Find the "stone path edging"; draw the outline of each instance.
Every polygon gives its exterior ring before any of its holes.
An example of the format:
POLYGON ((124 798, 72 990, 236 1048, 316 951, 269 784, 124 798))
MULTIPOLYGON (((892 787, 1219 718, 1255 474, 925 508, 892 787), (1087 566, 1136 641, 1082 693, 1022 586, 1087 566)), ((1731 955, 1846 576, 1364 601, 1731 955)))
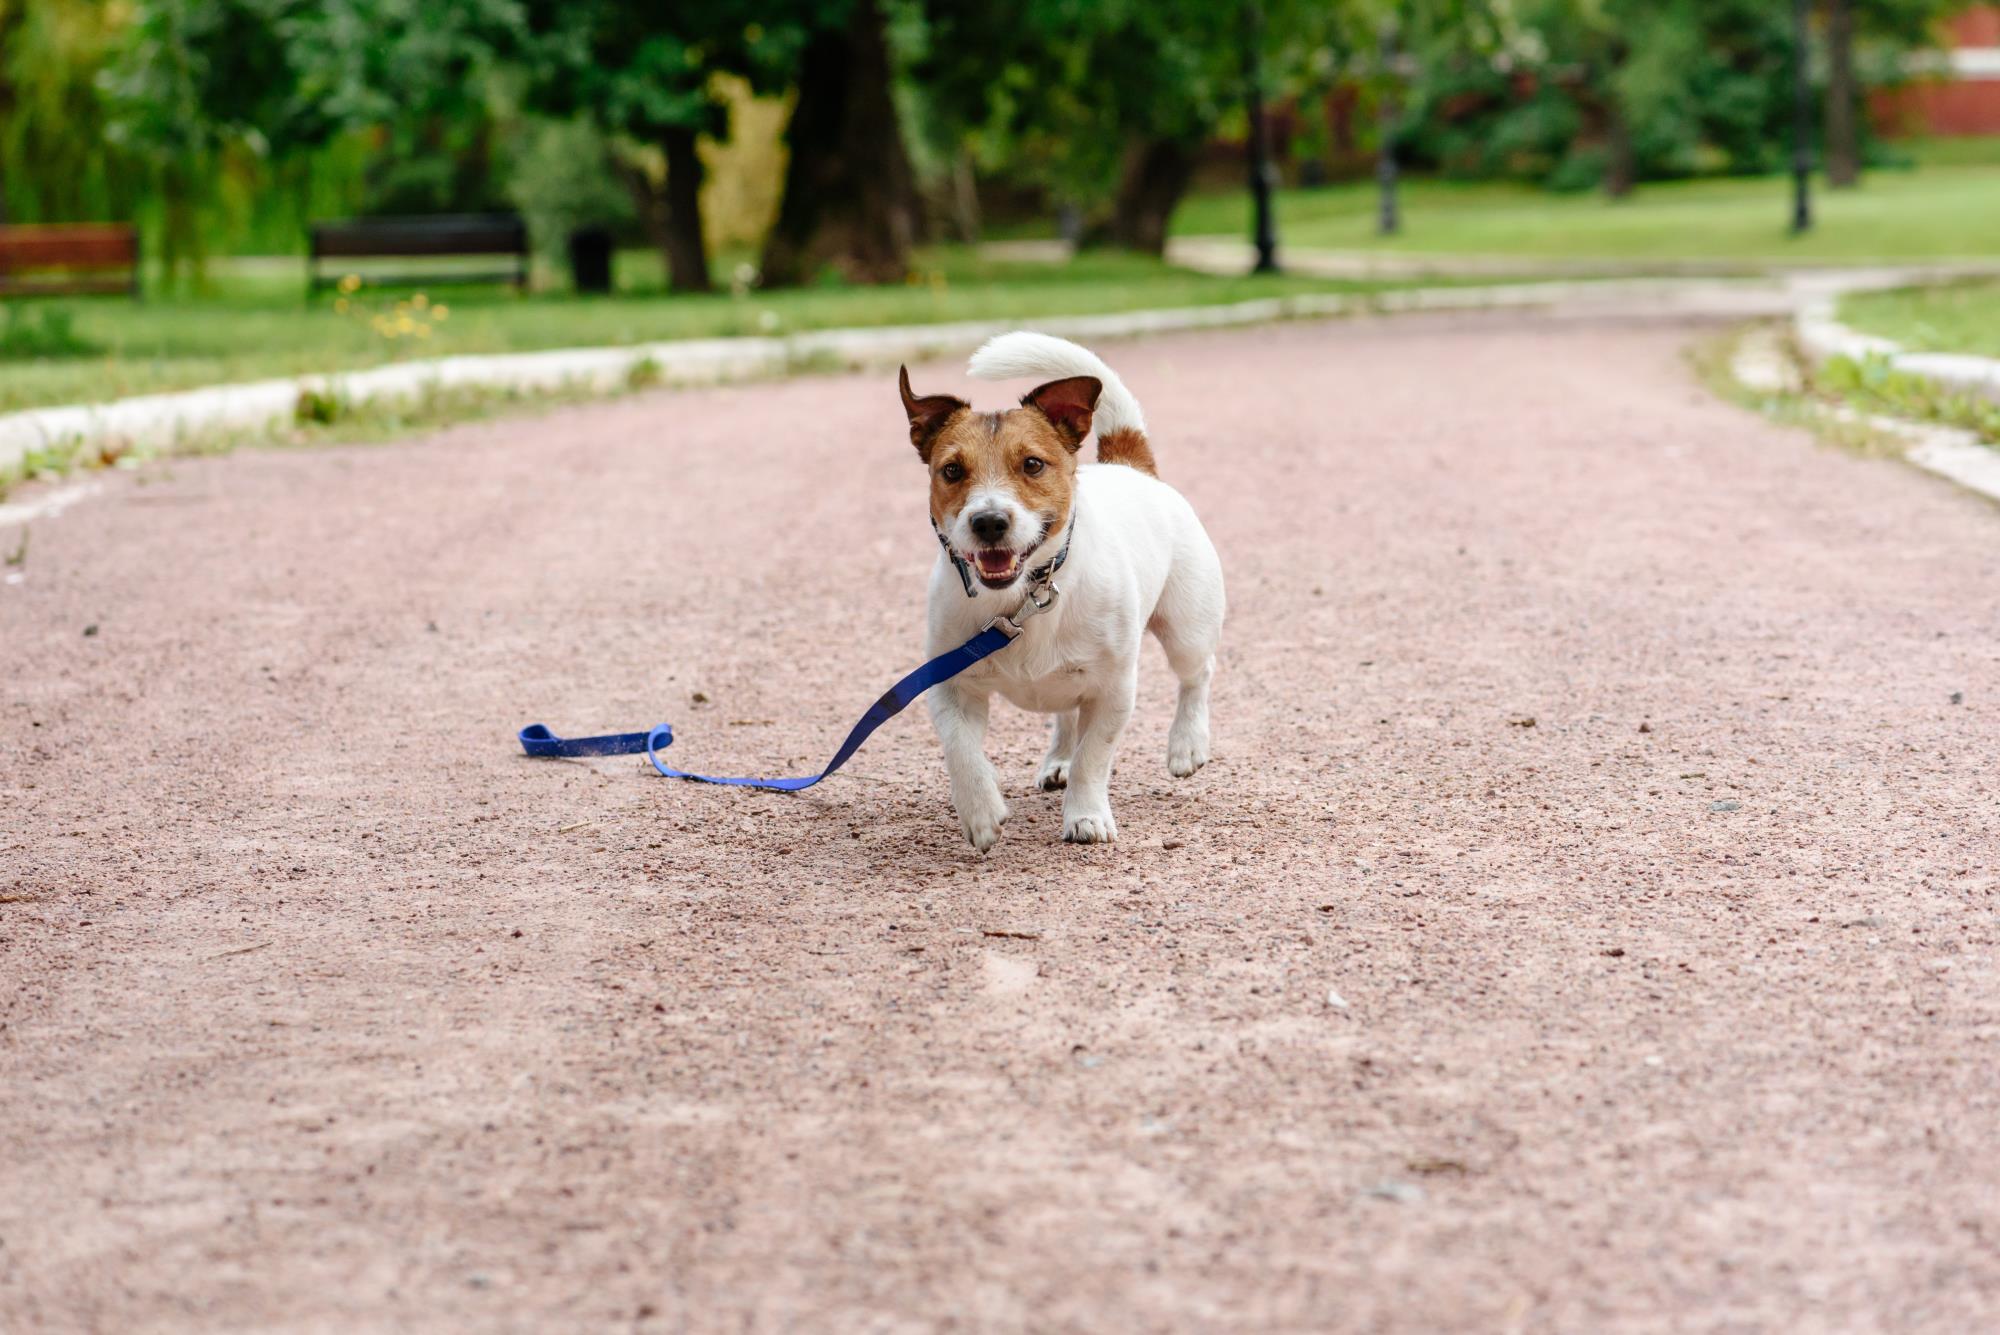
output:
POLYGON ((431 391, 470 387, 540 391, 610 392, 630 384, 642 368, 649 383, 684 386, 751 380, 833 368, 858 369, 967 353, 996 333, 1027 325, 1077 339, 1111 339, 1167 332, 1374 313, 1562 307, 1580 312, 1670 316, 1747 317, 1789 310, 1776 286, 1751 284, 1705 285, 1670 279, 1620 279, 1412 289, 1362 294, 1303 294, 1217 305, 1070 317, 818 331, 779 337, 717 338, 481 356, 455 356, 347 372, 312 374, 84 404, 25 410, 0 417, 0 477, 14 471, 29 452, 54 448, 157 450, 196 436, 233 431, 256 432, 291 421, 302 394, 331 394, 351 404, 417 398, 431 391))
MULTIPOLYGON (((1068 337, 1100 340, 1300 319, 1424 312, 1542 309, 1557 314, 1726 319, 1790 316, 1799 347, 1818 364, 1834 356, 1887 358, 1896 368, 2000 399, 2000 360, 1904 351, 1894 342, 1856 331, 1837 321, 1836 302, 1846 292, 1991 272, 1988 266, 1932 266, 1819 272, 1739 280, 1638 277, 1401 289, 1386 292, 1303 294, 1225 304, 1054 318, 816 331, 776 337, 713 338, 477 356, 459 356, 133 397, 109 402, 31 409, 0 416, 0 479, 15 473, 31 450, 67 449, 151 453, 203 435, 274 430, 293 420, 302 394, 330 395, 351 405, 413 400, 432 392, 471 388, 520 391, 608 393, 641 382, 677 387, 745 381, 835 369, 858 370, 968 353, 993 334, 1028 325, 1068 337)), ((1287 257, 1302 272, 1315 272, 1312 253, 1287 257)))

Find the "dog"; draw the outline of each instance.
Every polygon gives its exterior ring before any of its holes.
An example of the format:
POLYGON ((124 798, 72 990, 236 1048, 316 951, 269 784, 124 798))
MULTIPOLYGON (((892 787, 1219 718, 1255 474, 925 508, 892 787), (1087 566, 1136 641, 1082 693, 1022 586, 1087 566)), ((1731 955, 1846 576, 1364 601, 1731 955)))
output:
POLYGON ((984 749, 991 697, 997 693, 1023 709, 1053 715, 1052 736, 1036 780, 1043 791, 1063 790, 1063 840, 1103 844, 1117 837, 1108 788, 1119 738, 1133 710, 1143 632, 1156 636, 1180 685, 1166 767, 1177 778, 1191 775, 1210 759, 1209 694, 1226 606, 1220 558, 1190 504, 1158 476, 1140 405, 1112 370, 1075 343, 1039 333, 1015 332, 994 337, 970 358, 969 374, 988 381, 1048 377, 1012 410, 979 413, 957 396, 913 394, 905 366, 898 383, 912 442, 928 470, 930 518, 941 546, 928 591, 927 651, 941 654, 1002 617, 1020 632, 1009 646, 927 693, 948 774, 952 801, 968 842, 983 853, 996 843, 1010 810, 984 749), (1095 426, 1096 463, 1079 463, 1079 452, 1095 426))

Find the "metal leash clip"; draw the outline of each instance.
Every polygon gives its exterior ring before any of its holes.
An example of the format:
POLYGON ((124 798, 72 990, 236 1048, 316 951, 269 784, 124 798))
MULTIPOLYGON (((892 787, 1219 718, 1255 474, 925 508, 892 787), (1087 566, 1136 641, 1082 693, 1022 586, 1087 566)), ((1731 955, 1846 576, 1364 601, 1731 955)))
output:
POLYGON ((1060 587, 1051 579, 1029 590, 1023 605, 1010 616, 996 617, 988 628, 998 627, 1011 640, 1020 636, 1027 620, 1052 605, 1060 593, 1060 587))

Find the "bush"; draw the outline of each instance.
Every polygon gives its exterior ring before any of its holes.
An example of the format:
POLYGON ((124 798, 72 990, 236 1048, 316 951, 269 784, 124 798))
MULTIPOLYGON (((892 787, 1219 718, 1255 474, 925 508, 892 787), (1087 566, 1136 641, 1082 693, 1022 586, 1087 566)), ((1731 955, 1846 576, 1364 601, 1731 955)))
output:
POLYGON ((529 121, 508 167, 507 194, 527 223, 536 250, 553 261, 564 258, 569 234, 578 227, 600 225, 627 231, 636 220, 632 197, 620 187, 605 139, 585 121, 529 121))

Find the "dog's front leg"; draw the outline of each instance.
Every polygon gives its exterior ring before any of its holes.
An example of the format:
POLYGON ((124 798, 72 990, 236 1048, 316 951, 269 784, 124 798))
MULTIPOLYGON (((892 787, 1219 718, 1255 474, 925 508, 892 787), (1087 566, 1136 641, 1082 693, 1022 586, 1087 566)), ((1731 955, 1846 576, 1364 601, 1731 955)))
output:
POLYGON ((966 691, 953 682, 929 692, 929 707, 940 742, 951 785, 951 798, 969 843, 983 853, 996 843, 1009 811, 998 784, 997 776, 982 747, 989 720, 989 695, 966 691))
POLYGON ((1132 712, 1136 690, 1136 663, 1081 702, 1078 712, 1075 748, 1071 762, 1063 807, 1063 839, 1083 844, 1115 841, 1116 827, 1107 792, 1118 740, 1132 712))

